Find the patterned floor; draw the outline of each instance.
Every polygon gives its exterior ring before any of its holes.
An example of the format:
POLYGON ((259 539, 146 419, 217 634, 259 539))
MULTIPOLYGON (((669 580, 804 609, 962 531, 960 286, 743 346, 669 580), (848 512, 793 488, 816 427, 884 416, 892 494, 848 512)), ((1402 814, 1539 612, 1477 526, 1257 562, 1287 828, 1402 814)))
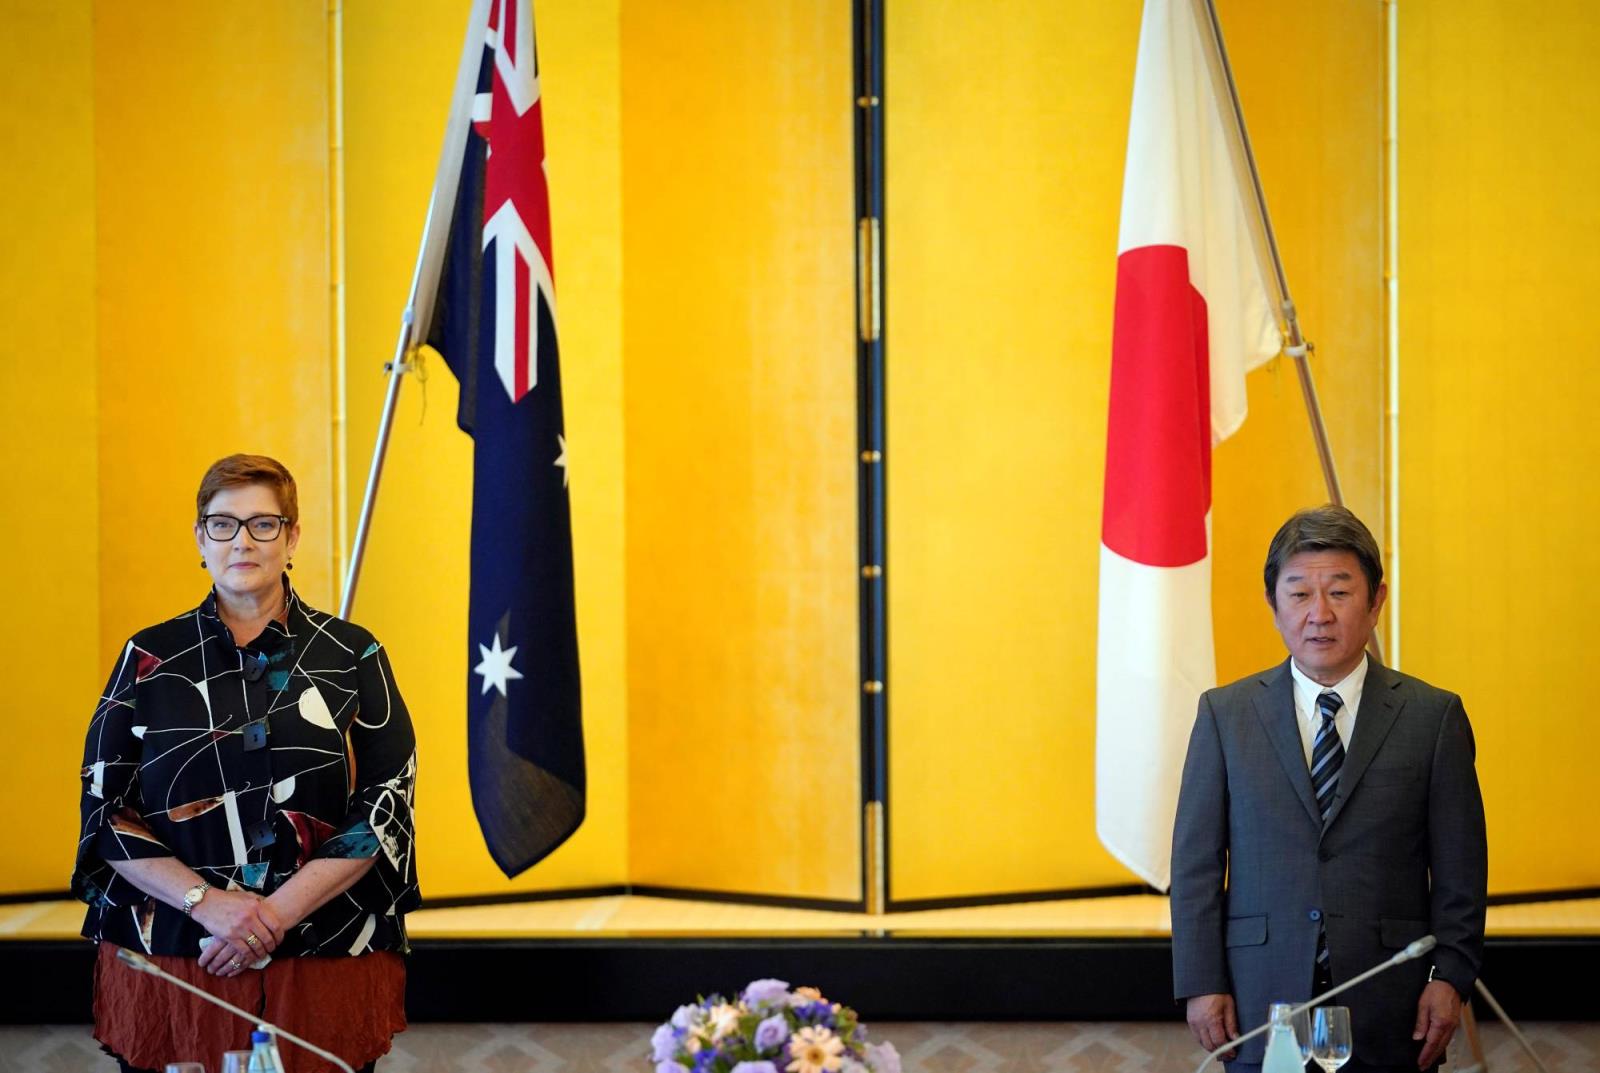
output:
MULTIPOLYGON (((905 1073, 1163 1073, 1193 1070, 1200 1056, 1180 1025, 1066 1023, 1044 1024, 918 1024, 874 1024, 874 1038, 893 1041, 903 1056, 905 1073)), ((394 1051, 378 1064, 379 1073, 648 1073, 648 1025, 422 1024, 414 1026, 396 1040, 394 1051)), ((0 1073, 115 1073, 115 1063, 101 1054, 85 1026, 46 1026, 37 1028, 0 1028, 0 1073)), ((1535 1023, 1522 1026, 1551 1073, 1593 1073, 1600 1070, 1600 1023, 1535 1023)), ((1489 1073, 1535 1073, 1533 1064, 1504 1030, 1488 1025, 1483 1036, 1489 1073)), ((1452 1067, 1462 1070, 1464 1056, 1452 1047, 1452 1067)))

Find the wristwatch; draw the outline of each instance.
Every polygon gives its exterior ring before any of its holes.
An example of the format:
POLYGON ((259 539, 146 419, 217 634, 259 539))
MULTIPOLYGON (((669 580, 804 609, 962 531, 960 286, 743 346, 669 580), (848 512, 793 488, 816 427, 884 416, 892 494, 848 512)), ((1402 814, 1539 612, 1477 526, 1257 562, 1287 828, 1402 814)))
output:
POLYGON ((184 895, 182 908, 186 916, 192 916, 193 909, 200 903, 210 886, 209 882, 202 881, 202 883, 191 888, 184 895))

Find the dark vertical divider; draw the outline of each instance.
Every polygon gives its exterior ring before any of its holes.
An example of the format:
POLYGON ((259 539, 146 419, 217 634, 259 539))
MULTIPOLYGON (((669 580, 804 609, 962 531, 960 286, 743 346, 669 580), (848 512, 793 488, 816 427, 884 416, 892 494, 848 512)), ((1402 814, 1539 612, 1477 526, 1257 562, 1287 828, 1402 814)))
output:
POLYGON ((863 899, 869 913, 887 908, 888 879, 887 872, 887 755, 886 474, 884 295, 883 7, 885 0, 853 0, 854 69, 854 152, 857 261, 857 372, 858 390, 861 745, 863 820, 863 899))

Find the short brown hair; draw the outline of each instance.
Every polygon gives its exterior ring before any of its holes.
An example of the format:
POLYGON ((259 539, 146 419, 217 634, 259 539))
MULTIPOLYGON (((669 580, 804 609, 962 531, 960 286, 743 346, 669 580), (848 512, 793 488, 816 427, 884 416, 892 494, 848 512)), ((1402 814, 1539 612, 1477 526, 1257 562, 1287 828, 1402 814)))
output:
POLYGON ((268 456, 239 453, 228 456, 213 463, 202 477, 197 495, 197 520, 204 515, 207 505, 214 496, 225 489, 249 485, 262 485, 272 490, 278 499, 282 514, 288 518, 291 526, 298 523, 297 487, 294 478, 280 462, 268 456))
POLYGON ((1272 539, 1265 564, 1264 575, 1267 599, 1275 609, 1276 582, 1283 567, 1295 555, 1308 551, 1346 551, 1355 555, 1369 584, 1369 603, 1377 598, 1377 591, 1383 579, 1382 557, 1377 542, 1368 528, 1354 513, 1343 506, 1328 505, 1299 511, 1286 521, 1272 539))

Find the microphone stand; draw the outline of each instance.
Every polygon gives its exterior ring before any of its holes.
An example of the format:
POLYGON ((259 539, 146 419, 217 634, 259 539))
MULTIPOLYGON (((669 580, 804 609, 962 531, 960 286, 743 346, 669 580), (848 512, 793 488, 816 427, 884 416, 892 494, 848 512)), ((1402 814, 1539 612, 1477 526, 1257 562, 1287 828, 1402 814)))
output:
POLYGON ((348 1073, 355 1073, 353 1067, 337 1056, 269 1022, 263 1021, 255 1015, 229 1003, 163 970, 142 955, 125 948, 118 948, 117 958, 136 971, 151 974, 214 1004, 253 1024, 258 1024, 291 1041, 334 1064, 348 1073))
POLYGON ((1530 1057, 1541 1073, 1549 1073, 1549 1071, 1528 1041, 1480 979, 1475 982, 1475 989, 1530 1057))
MULTIPOLYGON (((1417 958, 1431 950, 1436 944, 1436 937, 1429 935, 1412 943, 1391 957, 1357 976, 1291 1009, 1287 1016, 1291 1018, 1395 966, 1417 958)), ((1228 1042, 1207 1054, 1194 1072, 1200 1073, 1214 1060, 1223 1053, 1269 1030, 1274 1022, 1268 1021, 1243 1036, 1228 1042)))

